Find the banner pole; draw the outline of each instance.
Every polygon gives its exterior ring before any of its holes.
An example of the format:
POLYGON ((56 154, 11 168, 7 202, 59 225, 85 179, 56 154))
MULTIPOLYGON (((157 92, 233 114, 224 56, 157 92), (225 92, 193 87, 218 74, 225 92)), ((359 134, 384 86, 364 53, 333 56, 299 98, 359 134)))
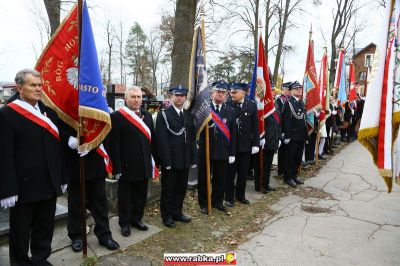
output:
POLYGON ((212 210, 211 203, 211 186, 210 167, 210 154, 209 149, 210 151, 209 144, 209 129, 208 122, 204 129, 205 131, 205 140, 206 148, 205 146, 206 158, 206 165, 207 191, 207 206, 209 214, 211 214, 212 210))
MULTIPOLYGON (((83 243, 82 252, 83 250, 82 257, 84 260, 87 256, 87 245, 86 222, 86 195, 85 180, 85 176, 84 157, 80 156, 79 160, 80 178, 80 213, 82 241, 83 243)), ((82 18, 83 2, 82 0, 78 0, 78 19, 79 23, 78 25, 79 29, 79 33, 78 58, 78 70, 80 67, 80 49, 81 45, 82 25, 82 18)), ((79 125, 78 134, 79 144, 84 144, 84 134, 82 117, 79 116, 79 125)), ((79 79, 79 70, 78 72, 78 81, 79 79)))

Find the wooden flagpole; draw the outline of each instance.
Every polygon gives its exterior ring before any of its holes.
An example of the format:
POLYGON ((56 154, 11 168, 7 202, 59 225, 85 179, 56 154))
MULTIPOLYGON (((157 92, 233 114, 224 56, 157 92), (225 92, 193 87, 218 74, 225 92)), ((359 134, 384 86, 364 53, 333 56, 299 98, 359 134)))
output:
MULTIPOLYGON (((81 230, 83 246, 82 249, 83 252, 82 257, 84 260, 87 256, 87 245, 86 222, 86 195, 85 180, 85 176, 84 157, 80 156, 79 160, 80 166, 80 210, 81 230)), ((81 45, 82 25, 82 14, 83 2, 82 0, 78 0, 78 10, 79 30, 79 34, 78 59, 79 57, 78 64, 78 69, 80 69, 80 49, 81 45)), ((84 133, 82 117, 79 117, 79 124, 78 137, 80 146, 84 141, 84 133)), ((79 80, 79 70, 78 72, 78 82, 79 80)))
MULTIPOLYGON (((205 139, 206 167, 206 174, 207 196, 207 206, 209 214, 211 214, 212 210, 211 201, 211 184, 210 163, 210 157, 209 136, 209 129, 208 122, 204 128, 205 132, 205 139)), ((204 7, 204 3, 205 2, 201 1, 200 11, 201 21, 201 30, 202 42, 204 57, 204 65, 206 65, 206 61, 205 30, 204 16, 205 14, 204 7)))

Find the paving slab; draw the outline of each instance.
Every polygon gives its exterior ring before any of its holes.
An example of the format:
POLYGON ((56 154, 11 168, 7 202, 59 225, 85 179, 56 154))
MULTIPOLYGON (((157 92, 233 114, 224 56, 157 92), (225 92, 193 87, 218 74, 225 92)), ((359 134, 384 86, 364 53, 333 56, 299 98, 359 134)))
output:
POLYGON ((298 188, 272 206, 273 210, 277 211, 277 215, 267 220, 262 231, 253 235, 253 237, 236 248, 238 265, 400 265, 400 252, 398 252, 400 244, 400 190, 398 185, 394 185, 393 192, 388 194, 384 181, 379 175, 368 152, 358 143, 354 142, 332 158, 320 171, 317 176, 306 180, 304 187, 322 191, 326 196, 321 198, 306 194, 302 195, 298 188))

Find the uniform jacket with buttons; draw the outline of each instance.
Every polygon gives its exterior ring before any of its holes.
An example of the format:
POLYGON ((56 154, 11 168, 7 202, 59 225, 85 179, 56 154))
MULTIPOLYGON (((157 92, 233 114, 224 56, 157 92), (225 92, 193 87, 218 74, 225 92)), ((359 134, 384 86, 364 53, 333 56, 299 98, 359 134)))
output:
POLYGON ((195 132, 193 118, 187 110, 183 110, 184 122, 181 118, 172 105, 168 109, 160 111, 157 116, 156 123, 156 128, 155 132, 159 154, 160 163, 164 167, 170 166, 177 169, 185 169, 190 167, 190 165, 197 164, 197 149, 195 141, 195 132), (186 130, 181 134, 173 134, 175 133, 179 133, 182 128, 186 130), (166 115, 164 120, 163 112, 166 115))
POLYGON ((253 146, 259 146, 260 141, 258 125, 258 119, 257 106, 255 102, 250 100, 245 99, 241 108, 237 104, 231 101, 227 104, 232 107, 235 111, 235 116, 237 131, 237 152, 251 152, 253 146))
MULTIPOLYGON (((229 130, 231 139, 230 143, 220 129, 219 129, 212 120, 209 124, 209 130, 210 152, 210 158, 214 160, 228 160, 228 156, 235 156, 236 152, 237 144, 237 133, 235 116, 233 108, 223 103, 220 107, 220 111, 218 114, 229 130)), ((199 142, 199 156, 205 156, 205 136, 204 131, 201 134, 199 142)), ((215 106, 211 103, 211 108, 215 111, 215 106)))
POLYGON ((288 99, 285 103, 283 108, 282 119, 282 133, 284 133, 284 139, 291 139, 291 141, 305 141, 308 136, 306 122, 305 107, 303 101, 300 99, 298 102, 293 96, 288 99), (291 113, 293 108, 293 112, 296 114, 291 113), (291 109, 290 104, 292 107, 291 109))

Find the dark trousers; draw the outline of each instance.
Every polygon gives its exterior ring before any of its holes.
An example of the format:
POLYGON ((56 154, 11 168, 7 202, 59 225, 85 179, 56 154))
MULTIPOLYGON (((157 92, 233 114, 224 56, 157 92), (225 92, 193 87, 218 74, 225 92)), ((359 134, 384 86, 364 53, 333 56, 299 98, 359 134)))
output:
POLYGON ((314 133, 314 132, 310 134, 307 141, 305 145, 305 161, 312 161, 315 159, 316 147, 316 141, 317 133, 314 133))
MULTIPOLYGON (((91 180, 85 182, 86 192, 86 208, 90 211, 95 223, 94 232, 98 239, 102 241, 109 239, 111 236, 109 225, 107 203, 105 189, 105 181, 104 177, 99 179, 91 180)), ((79 183, 71 182, 68 187, 68 215, 67 228, 69 237, 72 241, 82 238, 82 233, 80 209, 80 187, 79 183)))
POLYGON ((263 186, 265 190, 266 189, 269 187, 270 177, 271 168, 273 160, 274 154, 275 154, 275 150, 263 150, 264 154, 263 162, 264 166, 263 186))
POLYGON ((287 153, 287 145, 283 143, 283 141, 282 139, 280 147, 278 149, 278 174, 284 174, 285 170, 285 164, 287 153))
MULTIPOLYGON (((212 178, 212 189, 211 200, 212 206, 219 206, 223 204, 224 193, 225 189, 225 182, 227 173, 228 165, 228 160, 210 160, 210 166, 212 178)), ((207 192, 206 169, 206 165, 205 158, 199 157, 198 178, 198 202, 201 209, 207 207, 207 192)))
POLYGON ((236 156, 235 162, 229 166, 228 171, 225 187, 225 200, 227 201, 234 202, 234 195, 238 199, 245 199, 246 179, 248 172, 250 160, 250 153, 237 153, 236 156), (235 176, 237 175, 236 188, 235 192, 235 176))
POLYGON ((161 215, 164 220, 168 218, 172 218, 181 214, 182 214, 183 202, 187 191, 189 168, 179 169, 173 168, 169 170, 162 168, 161 184, 161 196, 160 203, 161 215))
POLYGON ((51 244, 53 235, 56 204, 56 196, 50 199, 37 202, 27 203, 23 203, 17 202, 15 206, 10 209, 10 223, 9 246, 10 265, 48 265, 47 259, 51 253, 51 244), (32 256, 30 261, 28 254, 29 247, 29 243, 32 256))
POLYGON ((128 223, 138 222, 142 220, 144 214, 144 210, 147 197, 148 179, 133 181, 118 181, 118 206, 119 224, 121 227, 130 224, 128 223))
POLYGON ((331 140, 332 142, 331 135, 331 131, 332 127, 330 126, 326 126, 327 136, 324 148, 324 152, 326 153, 330 153, 331 151, 331 140))
POLYGON ((286 172, 285 170, 285 179, 289 180, 295 178, 297 178, 298 170, 301 164, 304 147, 304 141, 290 141, 288 145, 287 170, 286 172))

